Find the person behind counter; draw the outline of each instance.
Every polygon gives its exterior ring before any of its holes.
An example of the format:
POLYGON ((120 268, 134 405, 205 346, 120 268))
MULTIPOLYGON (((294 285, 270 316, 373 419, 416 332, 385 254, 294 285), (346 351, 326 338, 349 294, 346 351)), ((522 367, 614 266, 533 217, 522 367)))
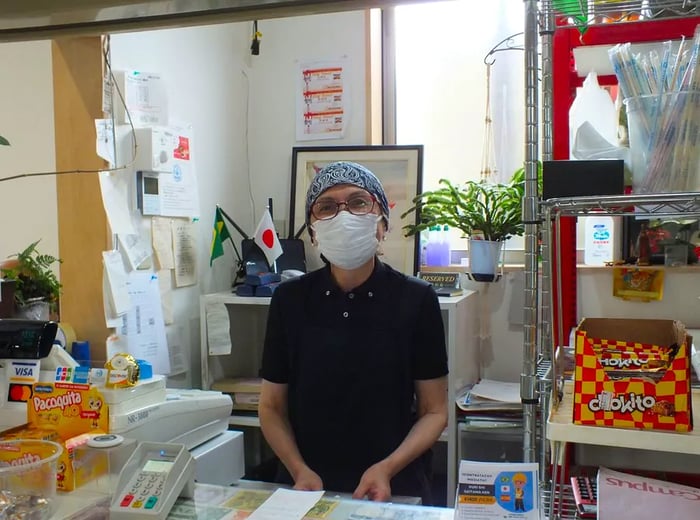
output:
POLYGON ((430 450, 447 423, 447 361, 443 325, 437 295, 428 283, 400 273, 378 259, 379 245, 388 229, 389 207, 383 187, 375 175, 362 165, 337 161, 320 170, 310 184, 306 199, 306 221, 313 241, 327 266, 280 285, 271 297, 261 370, 263 380, 259 408, 260 423, 265 438, 281 462, 276 480, 302 490, 325 490, 352 493, 354 497, 386 502, 393 495, 422 497, 424 504, 433 504, 430 495, 430 450))

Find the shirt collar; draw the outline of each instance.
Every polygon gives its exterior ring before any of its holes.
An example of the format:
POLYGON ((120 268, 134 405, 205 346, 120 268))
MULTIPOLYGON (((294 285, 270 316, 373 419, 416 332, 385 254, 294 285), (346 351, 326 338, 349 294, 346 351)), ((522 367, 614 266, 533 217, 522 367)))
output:
MULTIPOLYGON (((376 296, 381 286, 381 281, 386 270, 386 266, 376 257, 373 271, 368 279, 359 286, 352 290, 351 292, 357 295, 370 296, 376 296)), ((322 269, 319 287, 322 294, 326 296, 339 294, 343 293, 334 280, 331 274, 330 265, 326 264, 322 269)))

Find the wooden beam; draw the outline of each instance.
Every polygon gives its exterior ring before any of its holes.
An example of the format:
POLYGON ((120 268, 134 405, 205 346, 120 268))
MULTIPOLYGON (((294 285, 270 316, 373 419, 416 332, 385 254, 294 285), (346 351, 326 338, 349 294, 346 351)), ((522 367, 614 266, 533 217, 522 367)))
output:
MULTIPOLYGON (((63 261, 60 268, 60 278, 64 288, 60 303, 60 319, 74 327, 79 340, 90 340, 92 360, 105 360, 105 341, 109 333, 105 323, 102 301, 102 252, 111 248, 111 239, 101 197, 98 173, 74 173, 57 175, 59 254, 63 261)), ((59 39, 52 42, 56 163, 57 171, 105 169, 108 165, 96 153, 94 120, 102 117, 102 42, 99 36, 59 39)))

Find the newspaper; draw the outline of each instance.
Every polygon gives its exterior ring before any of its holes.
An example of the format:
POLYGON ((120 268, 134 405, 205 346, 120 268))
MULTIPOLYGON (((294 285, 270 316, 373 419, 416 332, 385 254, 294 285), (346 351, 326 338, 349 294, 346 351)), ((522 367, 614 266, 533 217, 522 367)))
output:
POLYGON ((534 463, 507 463, 481 462, 462 460, 460 464, 457 494, 455 502, 455 520, 482 520, 503 519, 540 520, 540 501, 538 493, 538 465, 534 463))
POLYGON ((660 518, 667 520, 684 520, 696 518, 700 515, 700 489, 659 480, 614 471, 601 466, 598 473, 598 520, 616 520, 624 518, 639 520, 656 520, 660 518))

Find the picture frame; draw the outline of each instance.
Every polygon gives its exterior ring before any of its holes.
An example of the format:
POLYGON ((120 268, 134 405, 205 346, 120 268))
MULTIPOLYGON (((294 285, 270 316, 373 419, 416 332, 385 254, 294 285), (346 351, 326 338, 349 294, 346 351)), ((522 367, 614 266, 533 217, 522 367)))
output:
POLYGON ((305 229, 305 213, 306 193, 313 177, 324 166, 337 161, 349 161, 361 164, 373 172, 382 183, 390 206, 389 229, 385 239, 380 246, 380 259, 395 269, 409 275, 417 275, 420 266, 419 235, 405 237, 402 229, 405 225, 418 222, 419 214, 411 213, 410 221, 399 218, 412 204, 412 200, 419 194, 422 187, 423 145, 369 145, 365 146, 338 146, 294 147, 292 151, 292 167, 289 224, 290 234, 304 240, 308 270, 313 270, 324 265, 316 248, 311 243, 309 231, 305 229))

